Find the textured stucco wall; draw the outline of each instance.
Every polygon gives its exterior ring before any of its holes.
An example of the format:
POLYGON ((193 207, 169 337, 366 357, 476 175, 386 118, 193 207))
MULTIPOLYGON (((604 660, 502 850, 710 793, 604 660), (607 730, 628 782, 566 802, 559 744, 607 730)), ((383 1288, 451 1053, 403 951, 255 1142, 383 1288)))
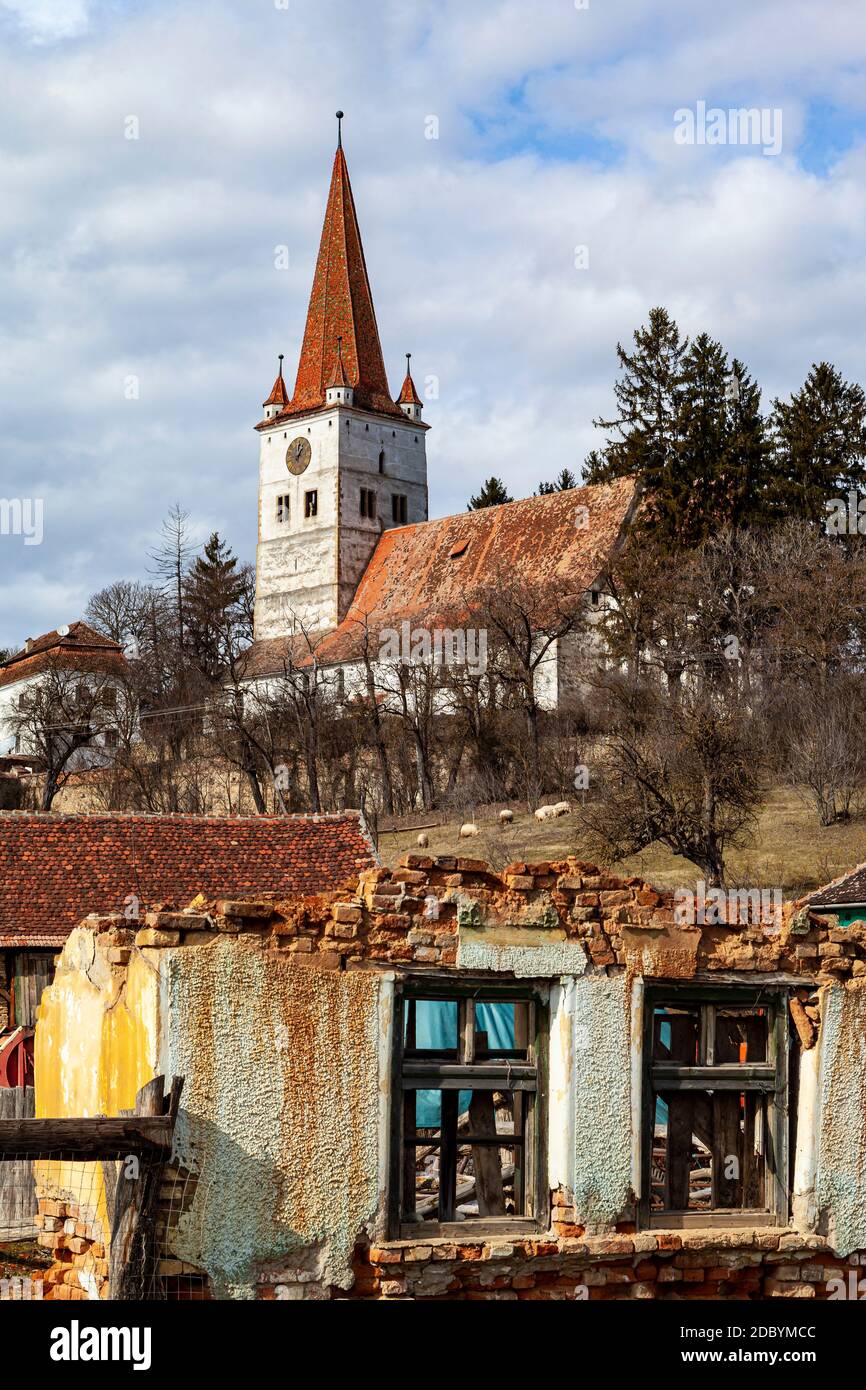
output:
POLYGON ((374 1224, 379 1203, 380 1095, 380 977, 371 972, 333 972, 304 968, 283 954, 237 938, 199 947, 162 952, 160 966, 165 1026, 161 1070, 186 1077, 176 1144, 177 1157, 201 1175, 192 1207, 181 1219, 173 1254, 209 1272, 218 1296, 251 1297, 260 1270, 312 1247, 315 1259, 304 1258, 303 1269, 319 1283, 349 1287, 351 1255, 358 1233, 374 1224))
POLYGON ((842 1255, 866 1247, 866 1098, 864 1094, 866 1071, 866 987, 826 986, 822 993, 822 1022, 820 1039, 819 1082, 820 1106, 817 1151, 816 1200, 820 1232, 827 1234, 836 1250, 842 1255))
POLYGON ((611 977, 593 973, 574 980, 573 1005, 574 1126, 574 1203, 577 1220, 590 1230, 615 1223, 629 1204, 632 1192, 631 1171, 632 1158, 629 1003, 627 977, 623 974, 611 977))

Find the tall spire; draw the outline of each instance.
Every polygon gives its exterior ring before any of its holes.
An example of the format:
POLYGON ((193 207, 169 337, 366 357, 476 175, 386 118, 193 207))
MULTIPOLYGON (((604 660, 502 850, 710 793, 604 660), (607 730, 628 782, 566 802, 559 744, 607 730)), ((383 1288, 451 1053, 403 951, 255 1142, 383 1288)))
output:
POLYGON ((390 395, 355 206, 341 136, 342 113, 338 113, 338 141, 293 398, 286 413, 314 410, 326 405, 327 386, 338 363, 334 345, 341 339, 340 363, 347 381, 354 390, 354 406, 392 416, 402 413, 390 395))

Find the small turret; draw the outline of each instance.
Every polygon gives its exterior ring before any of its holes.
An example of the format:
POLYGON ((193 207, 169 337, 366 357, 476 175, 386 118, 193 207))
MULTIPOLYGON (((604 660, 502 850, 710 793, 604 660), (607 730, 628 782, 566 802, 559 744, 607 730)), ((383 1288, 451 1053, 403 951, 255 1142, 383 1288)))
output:
POLYGON ((407 417, 416 422, 421 422, 423 405, 415 387, 410 371, 411 353, 406 354, 407 367, 406 376, 397 403, 407 417))
POLYGON ((264 419, 269 420, 275 418, 290 403, 283 376, 283 366, 284 354, 279 354, 279 369, 276 381, 269 397, 263 404, 264 412, 264 419))

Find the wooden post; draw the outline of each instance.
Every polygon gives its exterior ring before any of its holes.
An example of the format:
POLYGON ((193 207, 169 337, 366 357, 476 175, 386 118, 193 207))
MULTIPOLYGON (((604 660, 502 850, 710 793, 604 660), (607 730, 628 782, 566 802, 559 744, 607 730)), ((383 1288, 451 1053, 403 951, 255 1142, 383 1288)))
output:
MULTIPOLYGON (((147 1298, 153 1285, 156 1269, 156 1253, 154 1247, 155 1215, 164 1158, 132 1152, 127 1159, 120 1160, 114 1197, 109 1257, 109 1297, 118 1300, 141 1300, 147 1298)), ((158 1076, 141 1088, 136 1097, 135 1116, 160 1116, 167 1113, 173 1122, 178 1108, 182 1079, 174 1079, 168 1097, 164 1093, 164 1076, 158 1076)))

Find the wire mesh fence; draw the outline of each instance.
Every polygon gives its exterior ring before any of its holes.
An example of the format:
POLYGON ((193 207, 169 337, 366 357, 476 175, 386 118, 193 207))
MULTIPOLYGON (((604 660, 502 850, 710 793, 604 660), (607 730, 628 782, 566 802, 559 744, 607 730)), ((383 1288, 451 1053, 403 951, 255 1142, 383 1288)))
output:
POLYGON ((135 1113, 111 1120, 103 1117, 57 1121, 33 1119, 28 1097, 20 1098, 21 1117, 0 1121, 0 1301, 47 1300, 138 1300, 207 1298, 207 1280, 175 1254, 177 1230, 196 1193, 197 1177, 171 1159, 171 1141, 180 1088, 178 1081, 165 1098, 161 1076, 139 1093, 135 1113))

